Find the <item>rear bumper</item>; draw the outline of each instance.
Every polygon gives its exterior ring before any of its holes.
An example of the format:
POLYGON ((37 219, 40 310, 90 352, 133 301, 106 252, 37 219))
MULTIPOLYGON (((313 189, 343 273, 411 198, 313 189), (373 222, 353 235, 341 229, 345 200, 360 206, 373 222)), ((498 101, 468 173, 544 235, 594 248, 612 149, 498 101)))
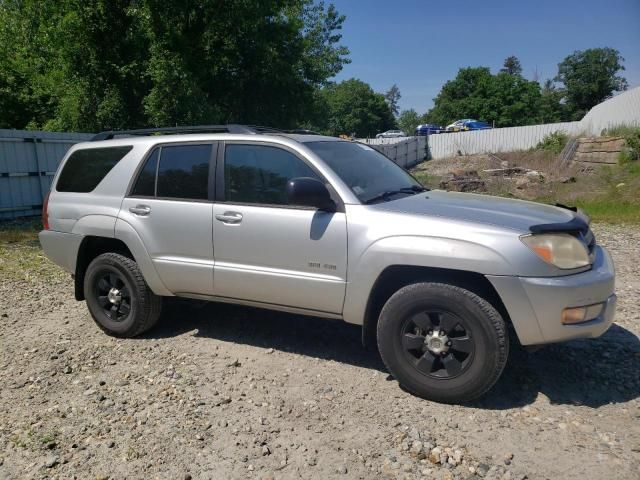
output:
POLYGON ((48 230, 44 230, 39 233, 39 240, 45 254, 49 259, 69 272, 73 274, 75 272, 78 250, 84 236, 70 233, 65 233, 48 230))
POLYGON ((602 335, 613 322, 616 304, 614 267, 610 255, 604 248, 596 246, 594 263, 591 270, 579 274, 557 277, 523 277, 487 276, 500 296, 508 312, 520 341, 524 345, 545 344, 579 338, 593 338, 602 335), (599 316, 587 322, 565 326, 561 321, 562 312, 565 308, 585 306, 603 302, 604 307, 599 316))

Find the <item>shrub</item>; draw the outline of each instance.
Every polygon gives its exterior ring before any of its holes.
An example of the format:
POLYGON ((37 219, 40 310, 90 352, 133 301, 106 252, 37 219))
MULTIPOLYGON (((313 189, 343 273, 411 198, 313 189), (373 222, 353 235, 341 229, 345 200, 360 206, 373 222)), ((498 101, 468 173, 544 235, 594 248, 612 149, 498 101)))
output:
POLYGON ((566 144, 568 140, 568 135, 561 131, 557 131, 547 135, 536 145, 535 149, 547 151, 558 154, 562 151, 566 144))
POLYGON ((605 136, 616 136, 623 137, 626 145, 622 151, 621 150, 619 159, 620 163, 628 163, 628 162, 640 160, 640 127, 636 127, 620 125, 609 129, 603 130, 602 134, 605 136))
POLYGON ((626 145, 624 150, 621 153, 622 159, 621 157, 622 163, 630 161, 636 161, 640 160, 640 128, 637 128, 623 136, 625 140, 626 145))

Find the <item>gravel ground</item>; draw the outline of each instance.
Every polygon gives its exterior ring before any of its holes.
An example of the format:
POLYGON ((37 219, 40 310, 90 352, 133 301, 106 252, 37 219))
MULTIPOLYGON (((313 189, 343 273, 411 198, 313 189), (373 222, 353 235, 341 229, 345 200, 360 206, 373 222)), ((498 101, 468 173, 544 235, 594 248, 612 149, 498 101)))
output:
POLYGON ((0 245, 0 478, 117 479, 127 478, 222 479, 340 478, 533 479, 639 479, 640 466, 640 297, 640 229, 599 225, 595 229, 600 242, 609 247, 617 264, 619 304, 617 323, 601 339, 552 346, 529 355, 515 348, 504 376, 486 398, 467 406, 447 406, 419 399, 405 392, 389 377, 376 353, 362 350, 359 328, 344 323, 230 306, 173 301, 169 304, 158 327, 141 339, 117 340, 102 334, 89 318, 85 305, 74 300, 71 280, 45 259, 35 242, 0 245))

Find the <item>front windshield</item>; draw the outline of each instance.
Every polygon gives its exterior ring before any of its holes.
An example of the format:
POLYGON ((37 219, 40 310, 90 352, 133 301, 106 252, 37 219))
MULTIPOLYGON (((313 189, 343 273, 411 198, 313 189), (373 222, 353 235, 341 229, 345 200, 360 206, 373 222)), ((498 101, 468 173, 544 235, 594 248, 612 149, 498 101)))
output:
POLYGON ((340 141, 318 141, 305 144, 329 166, 353 192, 362 203, 369 203, 376 199, 384 199, 388 200, 398 198, 396 195, 409 195, 422 190, 422 186, 404 170, 376 150, 366 145, 360 143, 340 141))

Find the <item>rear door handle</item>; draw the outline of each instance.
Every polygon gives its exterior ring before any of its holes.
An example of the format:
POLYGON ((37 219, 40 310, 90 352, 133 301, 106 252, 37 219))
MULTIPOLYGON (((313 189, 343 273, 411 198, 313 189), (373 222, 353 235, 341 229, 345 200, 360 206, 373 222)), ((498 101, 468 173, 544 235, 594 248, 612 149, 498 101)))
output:
POLYGON ((129 208, 129 211, 134 214, 140 216, 146 216, 150 214, 151 213, 151 209, 149 206, 145 205, 137 205, 129 208))
POLYGON ((219 221, 229 224, 237 224, 241 222, 243 218, 242 214, 238 212, 227 211, 222 214, 218 214, 214 217, 219 221))

